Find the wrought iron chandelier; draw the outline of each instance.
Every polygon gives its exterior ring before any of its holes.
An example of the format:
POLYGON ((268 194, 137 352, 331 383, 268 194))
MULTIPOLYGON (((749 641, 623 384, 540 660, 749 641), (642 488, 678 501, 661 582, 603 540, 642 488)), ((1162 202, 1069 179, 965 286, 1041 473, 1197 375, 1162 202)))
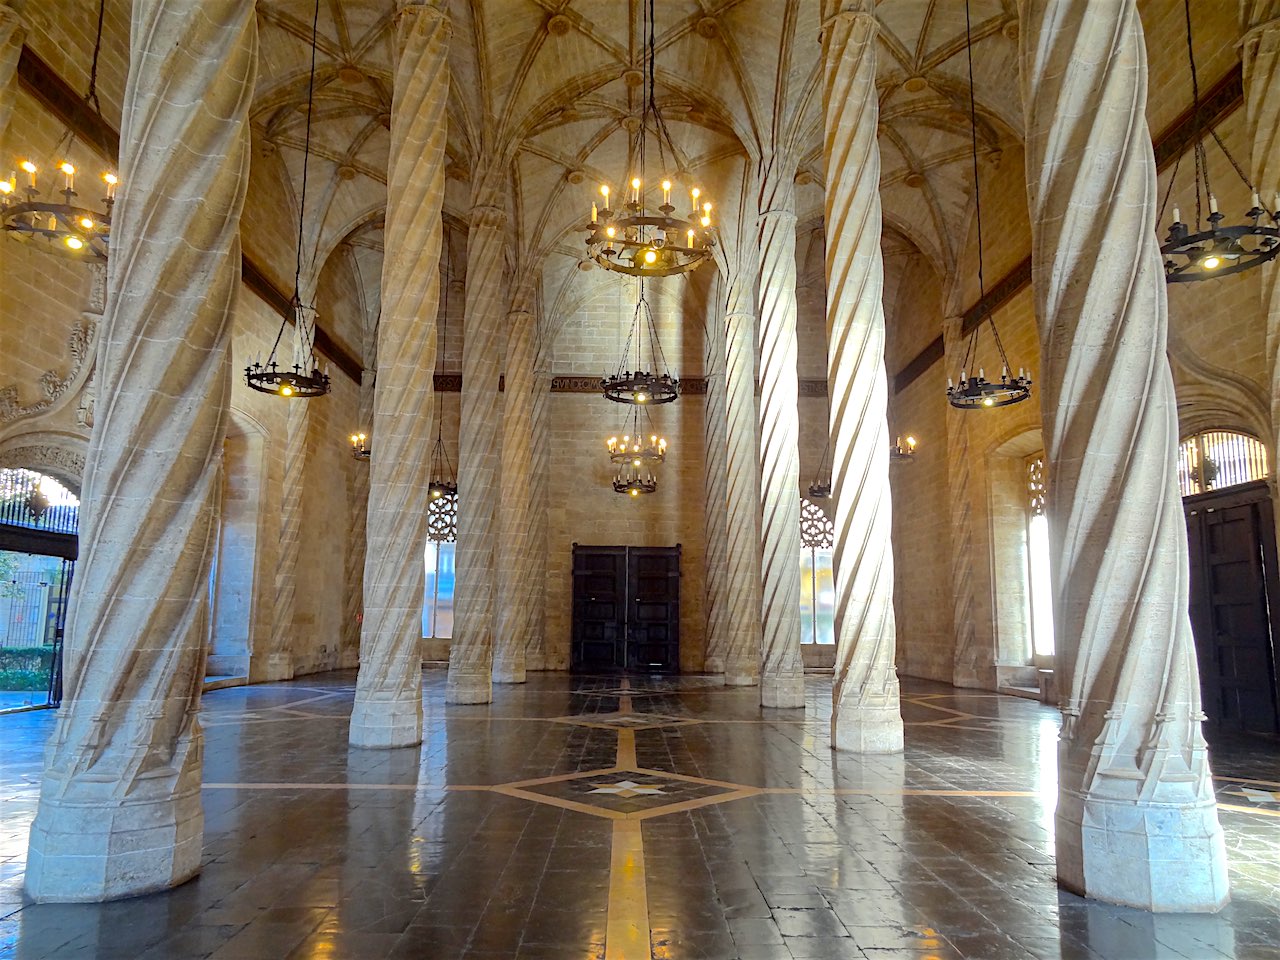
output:
POLYGON ((712 203, 704 199, 700 188, 693 185, 688 192, 690 204, 688 216, 680 216, 672 201, 678 173, 675 147, 656 100, 654 0, 649 0, 645 13, 646 63, 644 104, 628 149, 628 166, 634 171, 615 192, 606 182, 599 187, 603 205, 593 202, 586 242, 591 259, 608 270, 641 277, 666 277, 689 272, 710 261, 716 239, 712 221, 712 203), (664 172, 660 184, 663 202, 654 209, 646 195, 647 188, 657 197, 647 176, 646 143, 651 130, 658 154, 659 166, 664 172), (612 209, 611 203, 620 205, 621 209, 612 209))
POLYGON ((665 404, 675 401, 679 394, 679 381, 671 375, 661 346, 652 312, 648 304, 643 279, 639 283, 639 294, 627 340, 614 375, 602 377, 601 388, 605 397, 615 402, 639 405, 665 404), (642 369, 645 364, 644 352, 647 345, 649 369, 642 369))
MULTIPOLYGON (((112 210, 119 181, 114 172, 107 171, 102 174, 105 196, 101 199, 102 209, 96 210, 77 205, 75 188, 76 168, 68 158, 57 162, 56 171, 62 178, 62 188, 55 190, 51 184, 49 196, 42 198, 37 182, 38 166, 27 158, 18 162, 26 183, 19 188, 18 173, 12 172, 7 180, 0 180, 0 220, 9 235, 21 241, 34 242, 49 252, 88 262, 105 262, 108 255, 112 210)), ((96 90, 96 77, 101 49, 105 0, 99 3, 97 28, 88 85, 81 109, 102 113, 96 90)), ((68 126, 55 146, 54 155, 70 156, 75 146, 74 131, 68 126)))
POLYGON ((971 139, 977 242, 977 272, 979 284, 979 303, 983 312, 972 330, 961 366, 958 384, 947 378, 946 394, 950 405, 959 409, 978 409, 1011 405, 1029 399, 1032 382, 1029 372, 1020 368, 1016 377, 1010 377, 1010 365, 993 316, 986 302, 983 254, 983 236, 978 159, 978 146, 974 87, 970 3, 965 1, 971 125, 971 139), (1001 363, 1001 372, 999 381, 987 381, 984 367, 978 366, 976 375, 969 375, 977 361, 978 340, 984 323, 990 325, 1001 363))
POLYGON ((295 281, 291 304, 294 333, 295 360, 291 367, 281 367, 277 360, 277 353, 289 322, 288 316, 282 318, 280 328, 266 363, 262 363, 260 358, 245 368, 246 384, 254 390, 289 398, 312 398, 326 395, 330 389, 330 378, 320 370, 314 349, 316 314, 314 304, 303 304, 301 297, 301 279, 307 187, 314 99, 318 24, 320 2, 316 0, 313 17, 310 72, 308 88, 302 181, 300 196, 295 281))
POLYGON ((606 445, 611 462, 617 465, 618 469, 613 481, 613 487, 616 492, 634 496, 656 491, 657 480, 654 468, 665 461, 668 447, 668 442, 655 431, 647 410, 645 416, 649 433, 641 429, 640 418, 640 407, 635 407, 621 437, 615 435, 608 438, 606 445))
MULTIPOLYGON (((1194 56, 1189 0, 1184 0, 1187 48, 1193 97, 1192 116, 1196 124, 1193 154, 1195 166, 1195 213, 1194 230, 1182 220, 1179 205, 1173 205, 1173 221, 1161 249, 1167 283, 1188 282, 1223 277, 1242 272, 1270 261, 1280 254, 1280 191, 1275 195, 1273 208, 1267 209, 1256 189, 1213 128, 1208 131, 1252 197, 1250 209, 1245 212, 1243 221, 1229 226, 1221 225, 1225 217, 1220 211, 1211 185, 1201 117, 1197 71, 1194 56), (1202 198, 1210 211, 1202 222, 1202 198)), ((1181 157, 1174 168, 1161 210, 1161 220, 1177 177, 1181 157)))

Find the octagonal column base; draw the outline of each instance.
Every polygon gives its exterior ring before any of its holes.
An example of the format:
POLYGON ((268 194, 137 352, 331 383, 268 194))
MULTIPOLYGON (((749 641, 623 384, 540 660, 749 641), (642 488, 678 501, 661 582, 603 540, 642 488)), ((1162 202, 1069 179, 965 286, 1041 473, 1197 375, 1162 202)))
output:
POLYGON ((789 709, 803 709, 805 705, 803 675, 785 676, 764 677, 760 679, 761 705, 765 707, 789 709))
POLYGON ((407 697, 377 696, 366 698, 357 698, 353 708, 349 730, 349 744, 353 747, 373 749, 389 749, 416 745, 422 742, 422 708, 420 691, 415 690, 413 700, 407 697))

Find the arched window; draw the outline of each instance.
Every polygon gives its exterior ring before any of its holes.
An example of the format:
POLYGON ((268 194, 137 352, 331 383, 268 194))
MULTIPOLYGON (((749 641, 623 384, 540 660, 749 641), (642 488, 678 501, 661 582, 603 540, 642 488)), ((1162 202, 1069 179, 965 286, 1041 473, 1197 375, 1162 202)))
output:
POLYGON ((834 588, 832 551, 834 532, 833 524, 821 508, 808 499, 801 498, 801 642, 807 644, 834 644, 834 588))
POLYGON ((1180 447, 1178 466, 1180 488, 1183 497, 1268 478, 1268 468, 1265 447, 1260 441, 1246 434, 1227 431, 1206 431, 1186 439, 1180 447))
POLYGON ((1043 454, 1030 457, 1027 461, 1027 570, 1032 646, 1033 657, 1050 658, 1055 653, 1048 523, 1046 512, 1047 481, 1043 454))
POLYGON ((453 492, 431 500, 428 510, 428 540, 425 551, 425 565, 426 569, 423 616, 423 637, 445 639, 452 637, 457 507, 457 493, 453 492))

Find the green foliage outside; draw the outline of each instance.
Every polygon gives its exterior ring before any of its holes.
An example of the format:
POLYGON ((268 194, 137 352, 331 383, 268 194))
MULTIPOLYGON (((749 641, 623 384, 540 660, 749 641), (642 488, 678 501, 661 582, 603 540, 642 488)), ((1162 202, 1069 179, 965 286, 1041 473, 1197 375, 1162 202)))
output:
POLYGON ((23 599, 24 593, 20 585, 15 582, 19 567, 19 555, 6 551, 0 551, 0 599, 6 599, 19 600, 23 599))
POLYGON ((41 672, 30 670, 16 670, 0 669, 0 691, 14 692, 31 691, 46 691, 49 686, 49 675, 47 671, 41 672))

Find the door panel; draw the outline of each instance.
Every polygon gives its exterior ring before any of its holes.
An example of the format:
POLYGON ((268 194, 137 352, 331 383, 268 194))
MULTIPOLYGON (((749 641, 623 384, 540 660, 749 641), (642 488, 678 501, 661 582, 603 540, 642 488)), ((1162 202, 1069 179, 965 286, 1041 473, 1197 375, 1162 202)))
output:
POLYGON ((624 670, 678 672, 680 547, 585 546, 574 544, 572 668, 581 672, 624 670))
POLYGON ((1188 539, 1191 563, 1191 615, 1200 669, 1204 709, 1211 723, 1246 732, 1272 733, 1280 729, 1280 713, 1277 709, 1277 679, 1271 615, 1274 572, 1264 558, 1274 556, 1273 529, 1258 501, 1249 502, 1238 492, 1224 491, 1187 500, 1188 539))

